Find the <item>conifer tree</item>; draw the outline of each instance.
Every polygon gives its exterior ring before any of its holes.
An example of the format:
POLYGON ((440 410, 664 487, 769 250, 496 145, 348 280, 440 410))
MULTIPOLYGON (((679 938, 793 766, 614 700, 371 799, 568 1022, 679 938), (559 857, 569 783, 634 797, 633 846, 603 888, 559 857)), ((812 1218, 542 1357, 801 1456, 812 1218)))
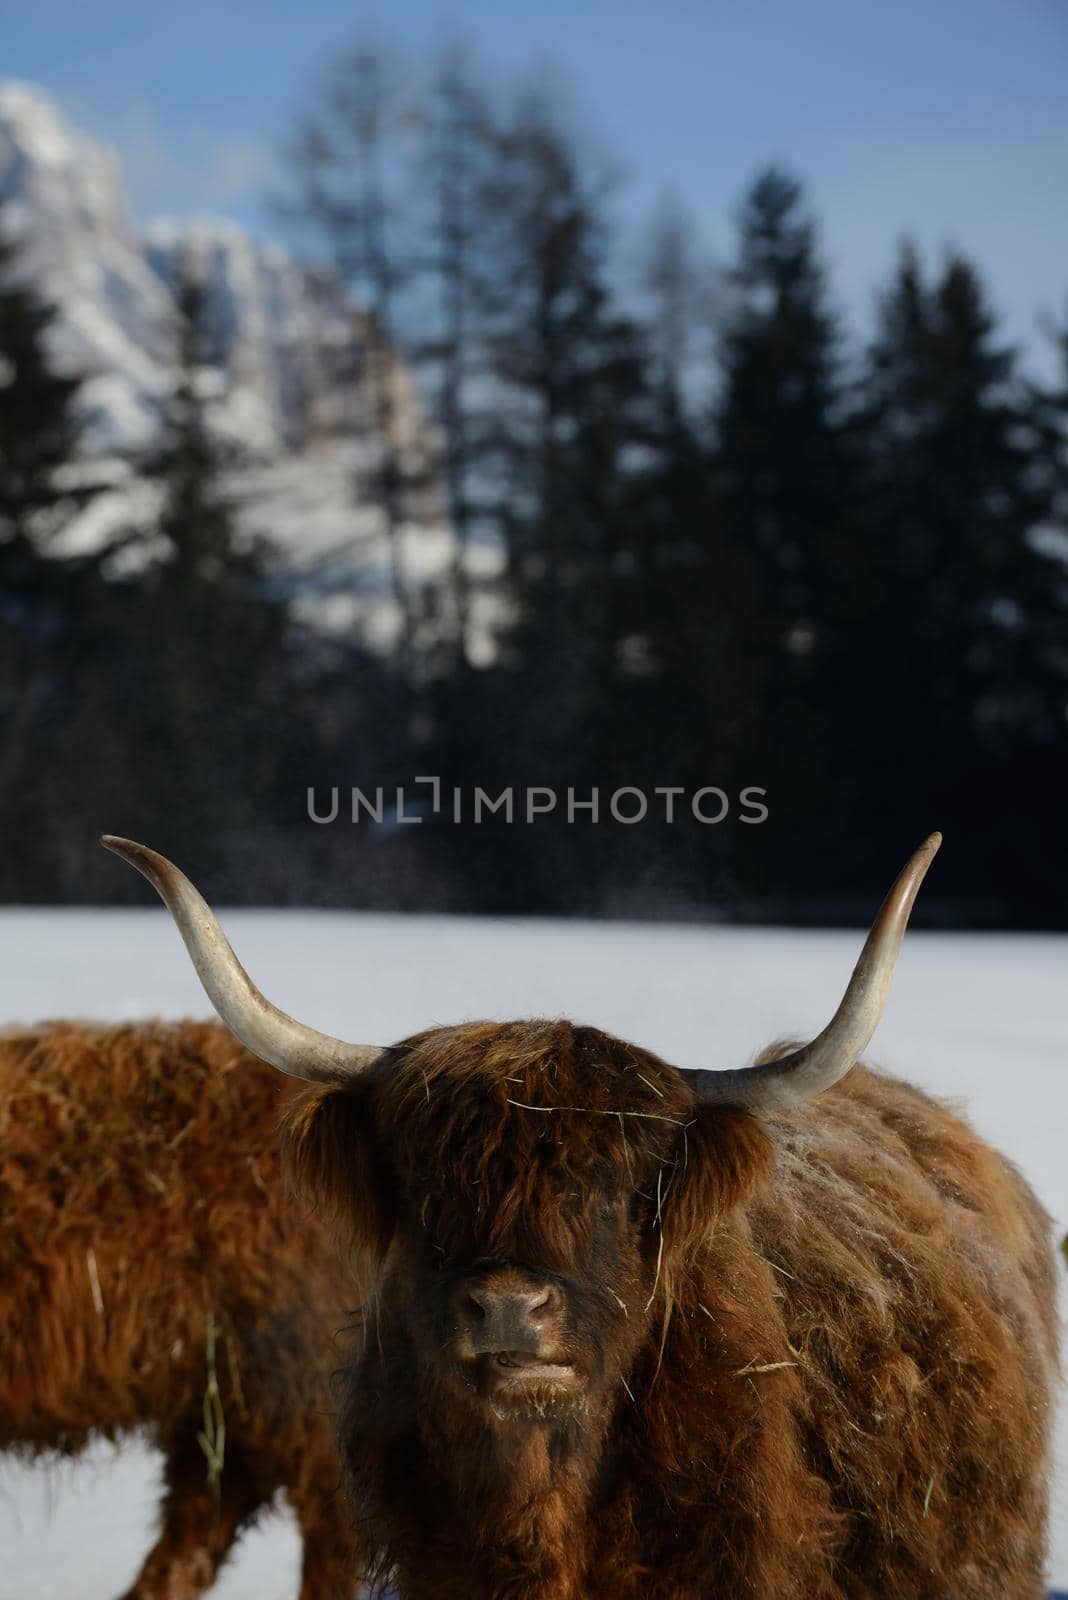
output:
POLYGON ((721 389, 715 405, 715 468, 723 508, 731 539, 757 559, 775 653, 798 660, 817 655, 833 621, 827 612, 828 581, 841 545, 843 509, 848 503, 852 461, 843 415, 840 330, 830 305, 813 222, 805 210, 799 182, 772 167, 756 177, 739 214, 737 256, 727 280, 727 304, 720 337, 721 389))
POLYGON ((1054 774, 1065 758, 1065 709, 1068 687, 1068 608, 1063 568, 1036 538, 1051 511, 1050 484, 1040 469, 1040 431, 1012 349, 1002 344, 977 270, 959 254, 950 255, 937 279, 927 282, 915 252, 905 247, 883 305, 867 372, 870 542, 878 598, 865 623, 864 680, 868 706, 880 733, 868 759, 880 770, 869 787, 878 800, 908 812, 943 816, 960 841, 959 862, 967 861, 1006 817, 1027 818, 1004 853, 1019 857, 1001 890, 1021 908, 1043 899, 1032 843, 1042 837, 1046 864, 1064 856, 1063 827, 1056 822, 1054 774))
POLYGON ((517 623, 509 645, 530 676, 532 722, 549 738, 577 725, 593 704, 608 697, 620 663, 619 579, 629 565, 623 549, 628 451, 646 428, 644 354, 637 328, 613 300, 607 264, 608 227, 603 174, 584 154, 556 97, 539 90, 523 99, 509 125, 502 129, 487 212, 495 218, 492 271, 485 310, 493 392, 498 400, 492 444, 497 524, 505 546, 517 623))
POLYGON ((48 352, 48 337, 56 311, 37 297, 21 274, 17 250, 5 240, 0 216, 0 603, 11 649, 19 632, 28 640, 51 608, 53 632, 60 624, 54 610, 68 590, 69 573, 60 562, 47 559, 51 540, 90 493, 90 487, 73 482, 69 470, 77 464, 80 427, 76 406, 81 379, 56 373, 48 352))
POLYGON ((1056 675, 1048 653, 1057 611, 1057 566, 1035 546, 1031 535, 1050 510, 1048 496, 1035 471, 1035 431, 1012 350, 998 343, 994 319, 975 268, 958 254, 950 257, 936 283, 926 285, 914 251, 906 249, 883 307, 869 372, 870 444, 879 522, 880 584, 885 625, 898 633, 897 666, 915 685, 922 674, 924 701, 942 739, 951 731, 991 748, 1025 735, 1048 736, 1057 717, 1056 675))
POLYGON ((664 749, 692 752, 694 782, 712 767, 724 774, 741 755, 759 698, 752 648, 755 640, 756 568, 750 552, 728 541, 722 509, 716 494, 705 410, 713 323, 713 276, 702 261, 691 220, 674 201, 663 203, 651 227, 643 261, 650 377, 649 431, 635 496, 635 546, 641 562, 633 591, 637 604, 634 626, 648 641, 658 678, 652 718, 662 762, 664 749))
POLYGON ((43 548, 57 524, 56 511, 72 509, 71 487, 62 483, 62 469, 76 457, 80 427, 74 407, 81 380, 56 373, 47 354, 47 336, 56 316, 53 308, 40 301, 20 276, 17 252, 4 238, 0 229, 0 545, 9 549, 9 562, 17 549, 26 560, 31 550, 43 548))
POLYGON ((834 773, 834 728, 844 714, 837 657, 851 601, 851 518, 855 501, 855 450, 846 420, 840 329, 830 301, 816 234, 798 181, 773 167, 755 179, 739 212, 736 256, 727 277, 719 343, 720 383, 714 406, 713 473, 727 546, 753 582, 741 654, 755 668, 747 680, 747 767, 775 797, 774 822, 763 828, 754 860, 772 888, 795 871, 799 846, 839 826, 854 797, 834 773))
POLYGON ((158 451, 149 468, 161 491, 159 515, 145 533, 147 566, 127 587, 127 603, 136 607, 130 658, 141 675, 138 745, 147 758, 133 782, 150 804, 164 808, 183 836, 195 837, 207 826, 215 839, 266 805, 285 752, 285 606, 271 595, 267 548, 240 529, 227 477, 237 458, 214 429, 205 395, 205 300, 196 278, 187 272, 180 287, 176 371, 158 451))
POLYGON ((36 899, 54 892, 57 819, 53 799, 69 779, 57 741, 77 686, 77 663, 84 647, 84 616, 97 582, 95 557, 64 561, 53 551, 54 540, 80 505, 90 497, 93 488, 79 468, 78 378, 56 373, 47 347, 56 312, 36 295, 23 272, 17 251, 6 239, 0 207, 0 821, 7 836, 23 839, 23 848, 11 854, 0 883, 14 897, 36 899))
POLYGON ((237 535, 235 503, 225 484, 226 470, 237 462, 237 450, 225 444, 211 427, 205 389, 207 366, 204 352, 207 315, 205 295, 193 271, 182 274, 178 292, 175 377, 165 412, 162 439, 148 470, 162 490, 161 508, 152 534, 166 546, 158 571, 160 589, 177 600, 221 587, 231 589, 262 574, 258 550, 237 535))
MULTIPOLYGON (((1048 500, 1049 508, 1047 542, 1060 557, 1066 582, 1068 582, 1068 561, 1063 558, 1068 545, 1068 314, 1062 323, 1048 322, 1046 331, 1053 347, 1054 376, 1046 382, 1032 382, 1028 388, 1028 412, 1033 431, 1035 466, 1048 500)), ((1068 675, 1068 654, 1063 667, 1068 675)), ((1064 640, 1063 648, 1068 653, 1068 640, 1064 640)))

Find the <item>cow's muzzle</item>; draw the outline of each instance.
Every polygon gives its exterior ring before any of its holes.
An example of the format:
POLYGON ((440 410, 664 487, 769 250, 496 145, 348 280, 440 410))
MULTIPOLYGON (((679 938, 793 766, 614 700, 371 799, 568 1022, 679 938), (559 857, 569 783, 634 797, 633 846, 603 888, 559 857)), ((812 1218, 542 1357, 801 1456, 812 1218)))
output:
POLYGON ((460 1288, 456 1298, 456 1314, 471 1353, 477 1355, 520 1354, 535 1358, 544 1355, 559 1335, 562 1316, 562 1297, 555 1285, 543 1283, 533 1287, 521 1287, 509 1280, 502 1283, 490 1279, 460 1288))

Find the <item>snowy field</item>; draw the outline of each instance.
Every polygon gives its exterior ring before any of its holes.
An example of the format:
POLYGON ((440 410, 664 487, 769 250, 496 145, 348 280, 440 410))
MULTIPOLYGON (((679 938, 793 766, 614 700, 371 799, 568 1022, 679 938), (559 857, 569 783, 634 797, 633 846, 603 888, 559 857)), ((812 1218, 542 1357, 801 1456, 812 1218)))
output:
MULTIPOLYGON (((354 1039, 385 1042, 430 1024, 477 1016, 568 1015, 641 1042, 680 1065, 712 1067, 739 1065, 768 1040, 790 1034, 809 1035, 829 1020, 860 946, 858 934, 281 912, 234 912, 223 918, 238 952, 269 997, 320 1029, 354 1039)), ((935 1093, 967 1100, 976 1125, 1020 1164, 1065 1232, 1068 1214, 1068 937, 920 934, 907 938, 890 1004, 870 1057, 935 1093)), ((130 1582, 150 1542, 157 1468, 151 1453, 132 1445, 122 1452, 100 1451, 75 1466, 25 1469, 0 1459, 0 1600, 110 1600, 130 1582)), ((205 1014, 206 1003, 173 927, 162 911, 69 911, 0 909, 0 1019, 27 1021, 62 1015, 117 1019, 205 1014)), ((291 1600, 297 1589, 298 1539, 280 1513, 247 1536, 214 1593, 221 1600, 291 1600)), ((1068 1420, 1062 1413, 1050 1583, 1068 1591, 1068 1420)))

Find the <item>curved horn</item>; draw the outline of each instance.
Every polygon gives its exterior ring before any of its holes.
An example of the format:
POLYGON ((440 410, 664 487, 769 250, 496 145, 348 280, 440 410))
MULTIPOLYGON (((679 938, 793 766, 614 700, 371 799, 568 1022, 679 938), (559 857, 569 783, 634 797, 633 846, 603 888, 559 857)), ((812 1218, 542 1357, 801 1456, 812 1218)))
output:
POLYGON ((379 1047, 348 1044, 302 1024, 270 1003, 252 982, 237 959, 214 914, 192 884, 176 866, 157 852, 131 840, 104 835, 101 843, 137 869, 154 886, 172 914, 203 985, 221 1019, 250 1051, 285 1073, 312 1083, 336 1082, 356 1076, 383 1052, 379 1047))
POLYGON ((799 1103, 823 1092, 844 1077, 867 1047, 883 1012, 906 925, 920 885, 943 839, 936 831, 919 847, 894 883, 875 920, 838 1009, 828 1026, 809 1044, 782 1059, 749 1068, 684 1073, 701 1104, 728 1104, 750 1110, 770 1109, 799 1103))

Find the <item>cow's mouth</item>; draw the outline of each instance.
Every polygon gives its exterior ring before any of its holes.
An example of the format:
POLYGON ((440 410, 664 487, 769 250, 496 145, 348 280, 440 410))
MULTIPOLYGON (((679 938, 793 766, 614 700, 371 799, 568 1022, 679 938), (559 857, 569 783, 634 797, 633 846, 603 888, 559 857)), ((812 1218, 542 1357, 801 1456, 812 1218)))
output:
POLYGON ((484 1354, 479 1360, 480 1374, 484 1388, 490 1395, 517 1394, 530 1392, 573 1391, 582 1385, 580 1375, 574 1364, 562 1359, 547 1357, 521 1351, 500 1351, 484 1354))

